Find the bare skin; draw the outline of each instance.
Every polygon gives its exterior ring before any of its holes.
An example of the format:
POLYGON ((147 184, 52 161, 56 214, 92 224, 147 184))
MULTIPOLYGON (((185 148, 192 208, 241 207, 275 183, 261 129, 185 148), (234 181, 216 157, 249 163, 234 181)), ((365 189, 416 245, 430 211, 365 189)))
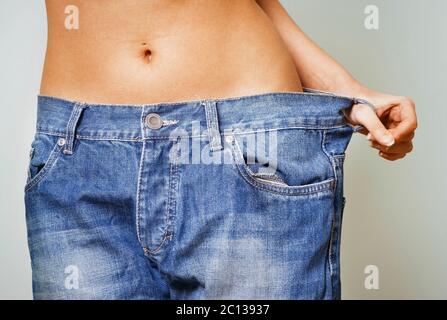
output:
POLYGON ((353 106, 347 116, 348 121, 354 125, 361 124, 367 129, 363 132, 382 158, 393 161, 405 157, 413 148, 414 133, 417 127, 415 104, 411 98, 376 92, 357 82, 346 70, 305 35, 288 14, 278 0, 96 0, 46 0, 49 30, 47 52, 41 86, 41 94, 74 100, 114 104, 126 103, 139 104, 240 96, 270 92, 300 92, 303 86, 368 100, 376 106, 375 110, 361 104, 353 106), (65 7, 74 4, 79 10, 79 30, 68 30, 65 26, 65 7))
POLYGON ((122 103, 141 104, 145 103, 199 99, 213 97, 229 97, 275 91, 301 91, 301 84, 291 56, 272 23, 263 10, 252 0, 177 0, 173 1, 155 0, 134 0, 130 1, 114 0, 46 0, 49 25, 48 47, 41 89, 42 94, 84 101, 117 104, 122 103), (76 5, 79 9, 79 30, 66 30, 64 23, 67 16, 64 12, 66 5, 76 5))

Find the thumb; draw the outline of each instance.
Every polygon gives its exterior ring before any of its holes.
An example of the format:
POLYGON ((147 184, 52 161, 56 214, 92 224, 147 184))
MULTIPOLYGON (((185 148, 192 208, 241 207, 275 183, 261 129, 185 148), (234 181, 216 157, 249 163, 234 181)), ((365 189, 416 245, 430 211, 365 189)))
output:
POLYGON ((367 136, 367 140, 375 140, 380 144, 386 146, 392 146, 395 142, 393 135, 387 129, 380 120, 377 114, 369 106, 363 105, 355 105, 360 109, 356 113, 356 117, 358 122, 366 128, 370 132, 367 136))

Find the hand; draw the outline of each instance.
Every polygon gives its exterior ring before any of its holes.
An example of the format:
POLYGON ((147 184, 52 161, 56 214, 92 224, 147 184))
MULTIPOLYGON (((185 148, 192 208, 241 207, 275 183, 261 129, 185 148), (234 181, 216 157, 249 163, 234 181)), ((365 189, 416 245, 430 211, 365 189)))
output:
POLYGON ((368 91, 367 94, 355 96, 370 102, 375 105, 375 112, 370 106, 362 104, 354 105, 346 114, 349 123, 356 125, 362 125, 367 128, 358 132, 367 135, 367 139, 371 141, 371 147, 379 150, 379 154, 382 158, 393 161, 403 158, 414 149, 412 142, 417 125, 417 118, 415 108, 415 104, 411 98, 405 97, 395 96, 368 91))

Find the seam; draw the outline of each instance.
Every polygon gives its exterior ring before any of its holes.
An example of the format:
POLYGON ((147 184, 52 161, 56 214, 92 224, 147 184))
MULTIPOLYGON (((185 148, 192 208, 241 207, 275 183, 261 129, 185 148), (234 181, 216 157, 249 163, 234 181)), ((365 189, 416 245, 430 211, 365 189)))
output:
POLYGON ((142 153, 140 157, 139 172, 137 182, 137 189, 136 204, 137 202, 136 211, 136 221, 137 237, 141 245, 144 247, 144 245, 141 238, 140 226, 141 212, 140 206, 141 196, 141 184, 142 174, 144 163, 145 144, 143 141, 142 152, 141 150, 142 153))
POLYGON ((169 169, 168 192, 165 211, 165 229, 162 243, 159 246, 156 251, 156 252, 160 250, 165 241, 169 238, 169 234, 170 214, 171 194, 172 183, 174 168, 175 164, 177 160, 175 155, 174 159, 174 163, 170 160, 169 169))
POLYGON ((64 153, 69 154, 73 153, 72 152, 72 146, 74 138, 73 136, 75 135, 73 126, 74 127, 75 126, 77 121, 78 115, 80 113, 80 109, 78 108, 79 104, 75 104, 74 109, 70 117, 67 125, 66 134, 66 143, 64 147, 64 153))
MULTIPOLYGON (((123 141, 140 142, 146 140, 171 139, 173 138, 170 136, 150 136, 143 138, 144 137, 128 138, 122 138, 114 136, 89 136, 76 134, 76 139, 93 140, 101 141, 104 140, 112 140, 123 141)), ((285 127, 281 127, 269 129, 263 129, 248 131, 234 131, 233 135, 251 134, 261 132, 268 132, 284 130, 304 129, 307 130, 324 130, 342 128, 347 125, 343 124, 341 125, 326 127, 299 126, 285 127)), ((37 133, 65 137, 65 133, 53 131, 39 130, 38 128, 37 133)), ((176 137, 187 138, 206 138, 210 135, 206 134, 201 135, 181 135, 176 137)), ((231 135, 232 134, 221 133, 222 136, 231 135)))
MULTIPOLYGON (((176 214, 176 208, 177 200, 176 202, 177 194, 178 189, 179 183, 179 163, 180 149, 181 151, 180 144, 180 139, 178 139, 176 145, 176 154, 174 158, 175 158, 174 176, 173 183, 171 187, 171 193, 170 210, 170 220, 171 218, 170 224, 172 227, 176 217, 175 212, 176 214)), ((174 232, 175 231, 171 230, 171 238, 172 236, 174 232)))
POLYGON ((276 183, 277 183, 284 186, 285 185, 287 185, 280 177, 275 174, 270 174, 254 173, 253 176, 262 180, 266 180, 267 182, 276 183))
MULTIPOLYGON (((132 138, 122 138, 114 136, 92 136, 76 135, 76 139, 79 139, 95 141, 118 141, 139 142, 147 140, 169 140, 173 138, 170 136, 151 136, 144 138, 140 137, 132 138)), ((262 132, 268 132, 284 130, 292 130, 296 129, 311 130, 320 130, 335 129, 344 127, 347 125, 342 125, 334 127, 295 127, 282 127, 271 129, 262 129, 250 131, 236 131, 232 134, 237 135, 251 134, 262 132)), ((61 137, 65 137, 65 133, 50 131, 38 130, 37 133, 42 134, 52 135, 61 137)), ((176 137, 183 138, 188 138, 192 139, 201 138, 209 138, 208 134, 204 134, 202 135, 181 135, 176 137)), ((223 136, 233 135, 226 133, 221 133, 222 137, 223 136)))
POLYGON ((342 128, 346 126, 346 124, 341 124, 339 125, 326 127, 312 126, 295 126, 281 127, 266 129, 257 129, 249 131, 240 131, 236 130, 239 128, 232 128, 234 129, 233 133, 234 135, 249 134, 261 132, 268 132, 272 131, 289 130, 299 129, 308 130, 322 130, 335 129, 342 128))
POLYGON ((335 163, 336 167, 338 166, 339 167, 343 164, 345 160, 346 154, 341 154, 343 155, 333 155, 332 157, 335 163))
POLYGON ((165 210, 164 229, 161 242, 154 248, 156 249, 151 249, 148 247, 145 248, 145 251, 149 254, 155 254, 159 252, 169 236, 168 227, 169 206, 170 198, 170 189, 172 173, 172 163, 170 163, 169 168, 169 172, 168 193, 168 197, 166 203, 165 210))
POLYGON ((322 134, 322 140, 321 147, 323 151, 328 158, 328 159, 331 164, 332 169, 334 177, 335 182, 334 189, 335 190, 337 186, 337 182, 336 167, 335 163, 332 157, 329 153, 326 148, 326 135, 327 131, 325 129, 322 134))
POLYGON ((178 163, 177 165, 178 156, 178 152, 180 148, 179 144, 177 142, 175 145, 177 149, 175 155, 174 159, 174 163, 170 163, 169 173, 168 194, 168 198, 166 203, 165 212, 165 226, 162 239, 159 245, 155 249, 151 249, 147 247, 143 248, 147 254, 153 255, 159 252, 163 247, 167 240, 172 240, 173 232, 170 227, 172 226, 173 222, 172 217, 173 219, 172 207, 174 202, 173 197, 173 189, 175 189, 177 176, 177 172, 178 163))
POLYGON ((220 132, 219 122, 219 118, 218 116, 216 103, 212 103, 210 107, 211 107, 211 117, 212 115, 211 122, 213 135, 211 144, 212 146, 212 151, 217 151, 222 149, 222 136, 220 132))
POLYGON ((178 120, 163 120, 162 118, 162 126, 169 126, 177 124, 180 121, 178 120))
POLYGON ((216 151, 220 149, 221 147, 221 143, 216 139, 221 139, 221 135, 219 131, 219 128, 217 120, 217 111, 216 104, 212 102, 204 102, 205 114, 206 121, 207 125, 209 139, 211 151, 216 151))
POLYGON ((337 188, 338 182, 336 168, 336 164, 334 158, 330 154, 326 148, 326 142, 327 130, 323 131, 322 148, 323 151, 326 155, 331 164, 334 176, 335 181, 334 182, 333 208, 332 216, 332 220, 330 236, 328 248, 328 258, 330 271, 331 283, 333 280, 334 273, 333 256, 333 245, 335 229, 337 222, 337 213, 335 207, 335 198, 336 200, 335 192, 337 188))
POLYGON ((27 177, 26 181, 25 186, 30 183, 31 179, 32 180, 31 176, 31 172, 30 165, 31 167, 31 162, 34 156, 34 151, 35 149, 32 145, 31 147, 28 156, 28 164, 27 173, 27 177))
MULTIPOLYGON (((143 248, 143 251, 145 251, 145 247, 142 240, 140 228, 141 211, 140 207, 141 195, 141 185, 142 175, 144 164, 145 151, 146 145, 145 141, 142 141, 142 147, 140 159, 138 176, 137 181, 136 207, 136 226, 137 238, 140 244, 143 248)), ((140 122, 140 124, 142 132, 144 132, 142 119, 140 122)), ((141 119, 143 118, 144 110, 143 108, 141 114, 141 119)))
MULTIPOLYGON (((146 140, 142 138, 141 137, 131 138, 124 138, 109 136, 102 136, 104 137, 98 136, 88 136, 76 135, 76 139, 92 140, 96 140, 100 141, 105 140, 116 140, 121 141, 140 142, 146 140)), ((38 134, 43 134, 56 136, 61 137, 65 137, 65 133, 59 132, 40 130, 37 131, 38 134)))
POLYGON ((175 145, 175 156, 173 157, 174 161, 170 163, 171 168, 170 170, 169 189, 167 218, 167 222, 166 239, 172 240, 173 233, 174 233, 173 229, 172 229, 175 217, 176 196, 176 192, 178 184, 178 162, 180 149, 180 145, 178 139, 175 145))
POLYGON ((71 155, 73 154, 73 150, 76 138, 76 129, 78 125, 80 119, 85 107, 83 103, 78 103, 74 105, 74 107, 73 111, 69 119, 69 121, 67 125, 66 134, 66 143, 64 147, 63 153, 66 154, 71 155))
MULTIPOLYGON (((335 226, 337 222, 336 219, 335 205, 334 207, 333 214, 333 220, 332 220, 330 236, 328 248, 328 258, 330 271, 331 281, 334 274, 334 270, 332 258, 333 254, 332 252, 333 248, 334 235, 335 231, 335 226)), ((335 195, 334 197, 334 203, 335 201, 335 195)))
POLYGON ((145 253, 149 255, 153 255, 159 252, 168 238, 168 237, 165 232, 163 236, 163 237, 159 245, 154 249, 153 250, 147 247, 144 247, 143 249, 145 253))
POLYGON ((53 148, 46 163, 39 173, 28 181, 25 185, 24 191, 26 192, 28 191, 43 179, 53 167, 57 161, 58 158, 60 157, 63 146, 59 146, 56 141, 56 145, 53 148))
POLYGON ((61 137, 65 137, 65 133, 60 132, 56 132, 50 131, 40 130, 38 127, 36 133, 37 134, 41 134, 52 135, 61 137))
MULTIPOLYGON (((174 198, 174 192, 171 193, 172 197, 171 208, 171 218, 170 225, 171 227, 170 236, 169 240, 173 240, 172 239, 175 234, 175 227, 176 215, 177 211, 176 210, 178 193, 180 177, 180 167, 179 162, 181 147, 180 142, 181 138, 177 138, 177 152, 175 157, 176 169, 175 175, 176 179, 175 180, 175 184, 172 189, 176 191, 174 198)), ((171 246, 175 247, 172 249, 173 251, 176 246, 176 242, 172 241, 171 246)))
POLYGON ((211 120, 210 107, 206 105, 205 104, 206 122, 207 124, 208 138, 211 144, 211 149, 213 149, 212 141, 213 141, 213 131, 211 120))
POLYGON ((316 189, 309 189, 297 191, 293 190, 288 191, 284 190, 278 190, 278 188, 273 186, 271 187, 265 187, 261 184, 255 182, 251 179, 241 172, 242 175, 249 184, 258 189, 266 191, 274 194, 286 196, 303 196, 316 195, 330 190, 333 185, 334 179, 330 179, 319 183, 319 186, 315 186, 316 189))
POLYGON ((133 142, 142 142, 149 139, 144 139, 139 137, 135 138, 127 138, 113 137, 109 137, 105 136, 105 137, 80 136, 75 137, 78 139, 93 141, 114 141, 133 142))

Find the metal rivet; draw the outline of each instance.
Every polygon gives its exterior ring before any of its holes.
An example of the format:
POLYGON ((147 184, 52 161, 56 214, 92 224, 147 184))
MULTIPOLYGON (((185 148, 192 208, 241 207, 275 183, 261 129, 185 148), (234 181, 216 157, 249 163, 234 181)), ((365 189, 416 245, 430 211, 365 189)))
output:
POLYGON ((163 126, 163 122, 161 118, 158 114, 154 113, 153 113, 146 115, 145 121, 148 127, 155 130, 158 129, 159 129, 163 126))
POLYGON ((66 142, 67 141, 63 138, 59 138, 57 142, 58 145, 60 146, 64 146, 66 142))
POLYGON ((226 136, 225 139, 227 143, 232 143, 233 141, 233 137, 231 136, 226 136))

